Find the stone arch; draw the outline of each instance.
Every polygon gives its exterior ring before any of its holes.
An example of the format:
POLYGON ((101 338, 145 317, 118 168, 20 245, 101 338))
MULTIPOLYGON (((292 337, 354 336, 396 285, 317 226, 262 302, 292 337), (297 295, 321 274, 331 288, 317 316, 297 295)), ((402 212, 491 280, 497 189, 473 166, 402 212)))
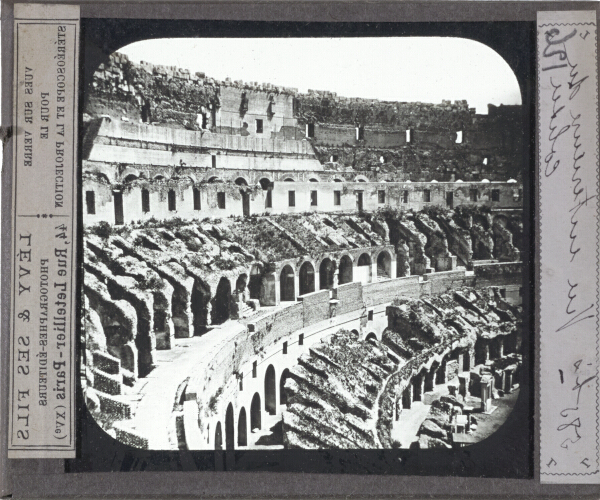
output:
POLYGON ((219 282, 213 299, 212 314, 212 324, 222 324, 230 318, 231 285, 229 279, 225 277, 222 277, 219 282))
POLYGON ((208 184, 209 183, 213 183, 224 182, 217 176, 212 176, 207 179, 208 184))
POLYGON ((234 413, 233 406, 230 402, 226 410, 225 427, 225 435, 226 449, 229 450, 234 449, 235 440, 234 431, 234 413))
POLYGON ((249 279, 248 286, 250 297, 252 299, 260 299, 260 294, 261 284, 263 272, 263 265, 259 263, 256 263, 251 266, 249 279))
POLYGON ((284 388, 285 384, 286 381, 289 376, 289 368, 288 370, 287 368, 283 370, 280 380, 279 388, 280 390, 279 395, 280 393, 280 405, 286 405, 287 403, 287 395, 284 388))
POLYGON ((338 176, 335 176, 331 178, 331 182, 344 182, 344 179, 338 176))
POLYGON ((309 293, 315 292, 315 273, 313 264, 309 261, 305 261, 299 268, 299 295, 303 295, 309 293))
POLYGON ((288 264, 282 268, 280 275, 280 301, 296 301, 295 292, 295 276, 293 268, 288 264))
POLYGON ((377 338, 377 337, 375 333, 373 332, 371 332, 366 336, 365 341, 375 340, 376 342, 377 338))
POLYGON ((323 290, 328 289, 332 289, 334 285, 334 277, 336 268, 336 264, 333 260, 326 256, 321 262, 319 267, 320 289, 323 290))
POLYGON ((140 176, 133 173, 130 173, 124 177, 123 182, 125 183, 129 183, 134 181, 138 179, 139 177, 140 176))
POLYGON ((309 182, 313 182, 317 183, 320 182, 319 178, 315 176, 311 176, 310 178, 309 176, 309 182))
POLYGON ((275 415, 277 407, 276 390, 276 377, 275 370, 272 364, 270 364, 265 372, 264 387, 265 410, 271 415, 275 415))
POLYGON ((248 182, 246 178, 242 176, 240 176, 235 179, 234 183, 239 186, 248 186, 248 182))
POLYGON ((258 182, 263 190, 267 190, 273 187, 273 181, 270 179, 266 177, 261 177, 258 182))
POLYGON ((246 411, 244 407, 242 407, 239 414, 238 423, 237 446, 247 446, 247 422, 246 411))
POLYGON ((248 283, 248 275, 245 273, 241 273, 238 277, 236 281, 236 285, 235 289, 236 293, 241 294, 239 293, 244 293, 247 287, 248 283))
POLYGON ((295 178, 291 177, 292 176, 288 176, 283 179, 284 182, 294 182, 296 181, 295 178))
POLYGON ((344 284, 353 282, 353 265, 352 258, 348 255, 343 255, 340 260, 339 267, 339 284, 344 284))
POLYGON ((208 310, 211 297, 211 293, 210 286, 206 283, 199 279, 195 279, 191 294, 190 303, 193 320, 194 335, 200 335, 205 333, 210 322, 208 310))
POLYGON ((354 329, 350 331, 352 332, 351 333, 358 337, 359 335, 359 334, 358 330, 354 329))
POLYGON ((161 174, 158 174, 152 177, 153 182, 154 181, 157 181, 166 180, 166 178, 165 176, 161 174))
POLYGON ((254 394, 251 402, 250 417, 250 426, 252 432, 255 429, 262 429, 261 416, 261 400, 258 392, 254 394))
POLYGON ((354 181, 357 182, 363 182, 361 183, 369 182, 368 178, 366 176, 362 175, 359 175, 355 177, 354 181))
POLYGON ((357 264, 356 271, 360 282, 365 283, 371 282, 372 278, 372 264, 371 257, 369 253, 365 252, 360 255, 358 259, 357 264))
POLYGON ((221 422, 219 421, 216 426, 215 431, 215 437, 214 442, 215 446, 215 450, 222 450, 222 437, 221 422))
POLYGON ((392 278, 391 265, 391 255, 387 250, 383 250, 379 252, 377 259, 377 274, 378 278, 392 278))

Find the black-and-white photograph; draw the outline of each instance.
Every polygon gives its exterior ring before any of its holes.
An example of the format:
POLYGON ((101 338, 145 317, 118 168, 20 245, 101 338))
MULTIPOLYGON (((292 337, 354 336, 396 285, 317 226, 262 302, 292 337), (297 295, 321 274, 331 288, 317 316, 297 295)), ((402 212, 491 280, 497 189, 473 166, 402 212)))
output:
POLYGON ((508 62, 492 48, 468 38, 441 36, 206 38, 199 32, 196 38, 156 38, 126 44, 94 69, 81 106, 81 191, 83 228, 81 298, 81 384, 87 411, 107 436, 130 447, 146 450, 457 450, 489 439, 506 423, 519 399, 529 401, 530 312, 523 307, 529 292, 523 264, 529 257, 525 212, 528 142, 520 84, 508 62))

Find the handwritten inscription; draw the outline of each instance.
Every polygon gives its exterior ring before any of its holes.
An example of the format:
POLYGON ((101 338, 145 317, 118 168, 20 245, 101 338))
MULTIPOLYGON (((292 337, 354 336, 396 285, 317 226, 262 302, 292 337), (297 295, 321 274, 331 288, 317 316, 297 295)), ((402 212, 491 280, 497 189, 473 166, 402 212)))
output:
POLYGON ((541 215, 541 239, 540 244, 542 273, 540 294, 541 302, 540 328, 542 337, 541 452, 542 475, 592 475, 600 471, 595 448, 597 431, 596 402, 598 371, 596 326, 598 315, 597 292, 597 219, 598 203, 597 180, 597 73, 595 63, 596 30, 593 24, 574 22, 570 24, 562 20, 555 22, 540 22, 538 26, 538 80, 540 96, 539 134, 540 156, 539 175, 541 215))

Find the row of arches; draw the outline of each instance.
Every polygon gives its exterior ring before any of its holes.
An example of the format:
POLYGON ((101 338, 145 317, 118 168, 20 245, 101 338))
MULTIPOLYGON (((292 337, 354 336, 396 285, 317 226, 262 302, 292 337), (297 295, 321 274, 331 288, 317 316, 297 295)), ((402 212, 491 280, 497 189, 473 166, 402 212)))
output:
MULTIPOLYGON (((243 405, 238 412, 237 426, 235 420, 235 412, 233 404, 229 403, 225 412, 224 429, 222 428, 221 421, 217 422, 214 433, 214 446, 216 450, 226 449, 230 450, 240 447, 250 446, 249 434, 263 429, 263 411, 271 415, 276 415, 278 408, 287 404, 287 397, 284 390, 285 382, 289 376, 289 369, 283 369, 278 382, 274 366, 270 364, 265 371, 264 382, 264 391, 261 398, 260 392, 255 392, 251 400, 249 415, 243 405), (279 392, 279 400, 276 398, 279 392), (279 391, 276 390, 279 385, 279 391)), ((208 431, 210 437, 210 427, 208 431)))
MULTIPOLYGON (((365 252, 358 257, 356 268, 356 274, 353 260, 350 255, 343 255, 338 262, 328 257, 324 258, 319 265, 319 277, 318 290, 324 290, 336 287, 335 278, 337 273, 337 280, 339 285, 359 281, 366 283, 373 281, 372 259, 370 254, 365 252)), ((315 267, 312 262, 306 261, 301 264, 298 273, 298 288, 299 296, 314 292, 318 289, 315 276, 315 267)), ((296 277, 293 267, 287 263, 280 272, 280 301, 295 301, 295 281, 296 277)), ((377 257, 377 278, 392 278, 392 259, 390 253, 386 250, 382 250, 377 257)))

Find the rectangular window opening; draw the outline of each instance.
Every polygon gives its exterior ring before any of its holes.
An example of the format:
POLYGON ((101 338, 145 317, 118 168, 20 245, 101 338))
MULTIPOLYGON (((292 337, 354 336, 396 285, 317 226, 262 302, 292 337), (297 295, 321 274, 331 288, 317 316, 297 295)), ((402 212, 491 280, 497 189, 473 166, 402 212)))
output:
POLYGON ((256 133, 259 134, 263 133, 263 120, 261 119, 256 119, 256 133))
POLYGON ((455 143, 460 144, 464 143, 463 142, 463 131, 458 131, 457 130, 456 135, 455 143))
POLYGON ((146 213, 150 212, 150 200, 149 191, 146 189, 142 189, 141 193, 142 203, 142 213, 146 213))
POLYGON ((407 190, 406 189, 403 193, 403 203, 408 203, 409 194, 407 190))
POLYGON ((257 361, 254 361, 252 367, 252 377, 255 378, 257 377, 257 361))
POLYGON ((374 312, 373 310, 369 310, 368 313, 368 321, 372 321, 374 316, 374 312))
POLYGON ((378 203, 381 204, 385 204, 385 194, 386 194, 384 190, 379 190, 378 193, 378 203))
POLYGON ((412 129, 407 129, 405 133, 406 135, 406 143, 412 143, 413 139, 413 133, 412 129))
POLYGON ((272 192, 270 189, 266 191, 265 208, 272 208, 272 192))
POLYGON ((287 352, 288 344, 286 340, 284 343, 283 341, 283 354, 287 354, 287 352))
POLYGON ((478 197, 478 193, 477 189, 471 189, 470 192, 470 201, 475 202, 477 201, 478 197))
POLYGON ((219 209, 225 209, 226 207, 226 205, 225 192, 217 192, 217 204, 219 209))
POLYGON ((303 345, 304 339, 304 334, 303 333, 299 334, 298 346, 299 345, 303 345))
POLYGON ((171 211, 176 211, 176 194, 174 190, 169 190, 168 195, 168 210, 171 211))
POLYGON ((194 210, 201 210, 200 191, 198 188, 193 188, 193 200, 194 210))
POLYGON ((310 198, 310 205, 313 206, 317 206, 317 191, 315 190, 316 191, 311 191, 310 198))
POLYGON ((495 202, 499 202, 500 200, 500 190, 496 189, 493 189, 492 192, 492 201, 495 202))
POLYGON ((364 128, 363 126, 360 126, 356 127, 356 139, 359 140, 359 141, 364 140, 364 128))
POLYGON ((217 156, 215 155, 211 155, 211 159, 212 169, 217 168, 217 156))
POLYGON ((93 191, 86 191, 86 202, 87 214, 94 214, 96 213, 95 208, 95 192, 93 191))
POLYGON ((424 202, 430 202, 431 200, 431 191, 427 189, 423 191, 423 196, 424 202))
POLYGON ((334 205, 336 206, 340 206, 341 204, 341 191, 334 191, 334 205))
POLYGON ((288 191, 288 203, 289 207, 295 207, 295 191, 288 191))
POLYGON ((314 138, 315 136, 315 124, 313 123, 307 123, 306 128, 306 136, 309 138, 314 138))

